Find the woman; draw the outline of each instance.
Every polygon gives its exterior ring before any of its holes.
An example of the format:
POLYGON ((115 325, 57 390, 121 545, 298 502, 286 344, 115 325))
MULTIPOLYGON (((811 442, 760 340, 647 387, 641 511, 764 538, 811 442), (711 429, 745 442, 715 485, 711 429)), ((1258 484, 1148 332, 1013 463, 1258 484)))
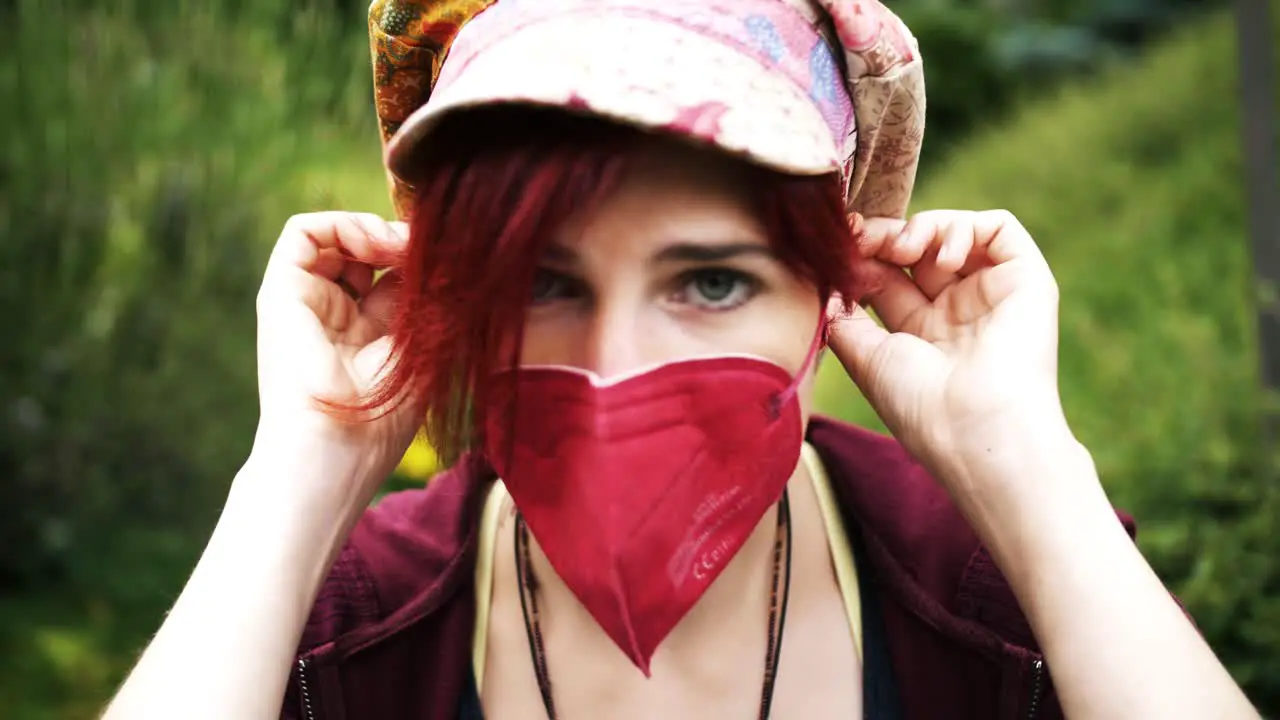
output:
POLYGON ((463 0, 425 4, 376 2, 371 10, 380 113, 402 224, 339 212, 297 216, 284 227, 258 295, 261 425, 211 542, 183 594, 108 712, 109 717, 735 718, 1254 717, 1248 703, 1138 553, 1063 415, 1056 384, 1056 282, 1032 239, 1010 213, 939 211, 904 219, 923 128, 923 81, 914 42, 896 18, 876 2, 776 0, 463 0), (896 441, 809 415, 813 369, 824 346, 833 352, 891 429, 896 441), (425 417, 428 436, 455 464, 425 490, 397 494, 365 508, 425 417), (869 303, 884 328, 853 301, 869 303))

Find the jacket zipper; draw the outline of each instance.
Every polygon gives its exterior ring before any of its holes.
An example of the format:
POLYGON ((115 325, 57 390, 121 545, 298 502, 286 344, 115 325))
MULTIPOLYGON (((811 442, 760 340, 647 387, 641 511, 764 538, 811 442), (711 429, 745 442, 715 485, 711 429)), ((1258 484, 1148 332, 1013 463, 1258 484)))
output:
POLYGON ((1033 720, 1037 717, 1042 699, 1043 687, 1044 663, 1042 659, 1035 659, 1032 664, 1032 688, 1030 701, 1027 714, 1026 716, 1027 720, 1033 720))
POLYGON ((307 674, 308 664, 306 658, 300 658, 297 665, 300 690, 305 720, 315 720, 315 714, 310 691, 307 680, 307 674))

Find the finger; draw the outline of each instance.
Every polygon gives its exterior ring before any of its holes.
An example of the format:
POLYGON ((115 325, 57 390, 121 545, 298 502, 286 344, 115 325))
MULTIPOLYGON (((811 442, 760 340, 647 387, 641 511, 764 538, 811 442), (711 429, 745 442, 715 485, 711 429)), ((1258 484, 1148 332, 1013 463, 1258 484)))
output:
POLYGON ((409 231, 407 224, 398 221, 393 222, 375 214, 367 213, 351 213, 348 218, 369 237, 374 239, 385 238, 390 241, 391 247, 381 248, 388 252, 392 260, 398 259, 408 247, 409 231))
POLYGON ((321 257, 324 250, 334 250, 356 261, 379 267, 389 266, 402 254, 407 242, 407 236, 396 227, 375 215, 334 211, 295 215, 285 225, 268 262, 268 269, 291 266, 311 270, 321 257))
POLYGON ((340 277, 343 271, 348 264, 347 259, 338 248, 317 248, 314 258, 309 265, 303 265, 301 268, 325 279, 334 280, 340 277))
POLYGON ((1003 210, 992 210, 974 213, 974 239, 976 244, 985 247, 986 254, 995 265, 1016 261, 1027 261, 1027 264, 1039 266, 1048 271, 1047 262, 1038 246, 1024 227, 1011 212, 1003 210))
POLYGON ((861 224, 861 233, 854 233, 857 239, 858 249, 862 257, 869 258, 877 257, 885 245, 899 236, 906 224, 904 219, 876 217, 864 219, 861 224))
POLYGON ((259 319, 275 317, 290 317, 296 302, 300 302, 329 330, 339 333, 346 332, 358 318, 359 311, 349 292, 336 282, 296 270, 286 277, 282 283, 265 284, 259 294, 259 319))
MULTIPOLYGON (((372 389, 383 383, 403 357, 397 353, 393 339, 388 336, 382 336, 368 343, 359 350, 352 359, 352 371, 364 389, 372 389)), ((413 383, 402 385, 398 394, 377 409, 379 413, 387 411, 411 420, 414 428, 420 425, 425 409, 425 399, 413 383)), ((396 451, 402 454, 403 448, 396 451)))
MULTIPOLYGON (((364 390, 371 390, 384 380, 386 376, 393 366, 394 350, 392 338, 381 336, 359 349, 352 359, 352 367, 353 373, 364 390)), ((390 404, 399 403, 398 398, 390 404)))
POLYGON ((936 245, 945 234, 954 220, 960 213, 948 210, 935 210, 918 213, 909 219, 898 236, 885 245, 877 256, 881 260, 903 267, 910 267, 920 262, 936 245))
POLYGON ((867 377, 870 364, 878 349, 889 338, 890 332, 879 325, 863 308, 855 306, 851 313, 845 313, 841 307, 832 313, 833 320, 830 325, 828 345, 856 384, 862 385, 863 379, 867 377))
POLYGON ((331 281, 352 297, 357 299, 367 293, 372 288, 374 271, 372 266, 349 259, 337 248, 326 247, 319 249, 310 265, 299 268, 308 271, 319 279, 331 281))
POLYGON ((994 264, 984 250, 983 252, 972 252, 964 265, 957 274, 963 278, 970 276, 981 270, 994 267, 994 264))
POLYGON ((338 281, 350 291, 353 297, 357 299, 365 297, 373 289, 375 272, 374 268, 367 264, 352 262, 348 262, 343 269, 338 281))
POLYGON ((398 293, 402 285, 403 279, 398 271, 390 271, 378 280, 364 297, 360 304, 360 311, 374 326, 379 334, 385 334, 389 331, 389 327, 394 314, 398 293))
POLYGON ((988 304, 995 304, 1016 290, 1029 291, 1038 296, 1056 303, 1058 290, 1056 281, 1046 259, 1037 244, 1018 219, 1006 210, 990 210, 974 214, 975 222, 974 238, 976 244, 983 247, 985 252, 973 255, 985 255, 992 269, 982 274, 980 288, 988 304))
POLYGON ((934 300, 948 287, 956 282, 960 278, 956 273, 946 271, 939 267, 938 260, 938 251, 934 250, 929 253, 918 263, 911 268, 911 277, 924 295, 930 300, 934 300))
POLYGON ((916 313, 928 307, 931 301, 908 275, 901 269, 880 261, 873 260, 868 263, 868 268, 875 276, 875 290, 864 298, 884 323, 885 327, 892 332, 901 331, 916 313))
POLYGON ((925 295, 931 300, 935 299, 948 287, 959 281, 963 276, 960 272, 969 259, 974 247, 973 228, 972 219, 968 213, 955 215, 947 226, 945 234, 935 248, 927 253, 923 259, 912 268, 912 277, 925 295))
POLYGON ((938 250, 935 263, 939 270, 949 273, 957 273, 967 261, 974 247, 974 227, 972 214, 967 213, 955 215, 949 224, 938 250))

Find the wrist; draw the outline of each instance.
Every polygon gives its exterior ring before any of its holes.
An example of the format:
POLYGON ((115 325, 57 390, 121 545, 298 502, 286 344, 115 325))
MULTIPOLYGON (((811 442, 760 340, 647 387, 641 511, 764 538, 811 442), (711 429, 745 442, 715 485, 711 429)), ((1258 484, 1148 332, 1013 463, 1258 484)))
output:
POLYGON ((1117 521, 1103 490, 1090 451, 1075 438, 1062 414, 1052 415, 1011 417, 983 428, 981 435, 991 440, 971 445, 933 469, 982 540, 996 555, 1010 557, 1041 533, 1053 533, 1063 527, 1078 527, 1081 522, 1117 521))
POLYGON ((1014 409, 992 417, 976 418, 957 424, 964 429, 942 436, 930 444, 938 452, 927 452, 930 468, 943 483, 959 492, 985 490, 1017 490, 1034 484, 1026 479, 1027 470, 1048 463, 1055 463, 1065 458, 1079 460, 1079 455, 1087 452, 1075 437, 1059 407, 1036 407, 1026 409, 1014 409), (1016 481, 1011 484, 1001 481, 1016 481))
POLYGON ((289 530, 313 534, 324 527, 355 520, 365 508, 370 498, 364 497, 366 487, 377 483, 366 482, 367 475, 359 460, 327 444, 280 442, 257 443, 232 482, 228 502, 237 501, 275 519, 280 526, 289 530))
POLYGON ((360 454, 333 443, 279 435, 271 436, 260 431, 250 454, 232 482, 220 526, 227 524, 246 536, 302 554, 297 560, 308 567, 318 562, 326 570, 371 500, 380 480, 373 478, 360 454))
POLYGON ((336 507, 324 509, 360 513, 395 464, 389 466, 373 440, 359 433, 363 428, 352 428, 324 420, 313 422, 306 418, 295 421, 260 423, 255 434, 252 449, 239 474, 255 479, 253 484, 278 489, 290 503, 301 501, 332 504, 336 507))

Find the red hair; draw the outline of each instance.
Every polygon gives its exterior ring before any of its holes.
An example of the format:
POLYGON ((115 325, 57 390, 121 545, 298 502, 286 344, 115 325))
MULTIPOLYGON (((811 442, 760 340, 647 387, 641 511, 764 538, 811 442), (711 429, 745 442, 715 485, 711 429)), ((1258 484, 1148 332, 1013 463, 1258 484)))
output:
MULTIPOLYGON (((642 131, 607 121, 550 109, 498 107, 471 110, 445 119, 433 133, 430 158, 420 158, 421 176, 412 179, 415 189, 408 248, 400 268, 402 282, 391 332, 396 358, 383 382, 357 410, 382 410, 399 398, 412 398, 424 408, 426 437, 447 464, 482 441, 485 409, 494 368, 515 366, 538 262, 550 238, 572 214, 588 211, 615 189, 630 159, 641 146, 642 131)), ((778 257, 792 271, 815 286, 823 296, 838 292, 851 305, 865 289, 854 262, 856 226, 851 229, 839 180, 835 175, 804 177, 786 175, 742 163, 763 226, 778 257)))

